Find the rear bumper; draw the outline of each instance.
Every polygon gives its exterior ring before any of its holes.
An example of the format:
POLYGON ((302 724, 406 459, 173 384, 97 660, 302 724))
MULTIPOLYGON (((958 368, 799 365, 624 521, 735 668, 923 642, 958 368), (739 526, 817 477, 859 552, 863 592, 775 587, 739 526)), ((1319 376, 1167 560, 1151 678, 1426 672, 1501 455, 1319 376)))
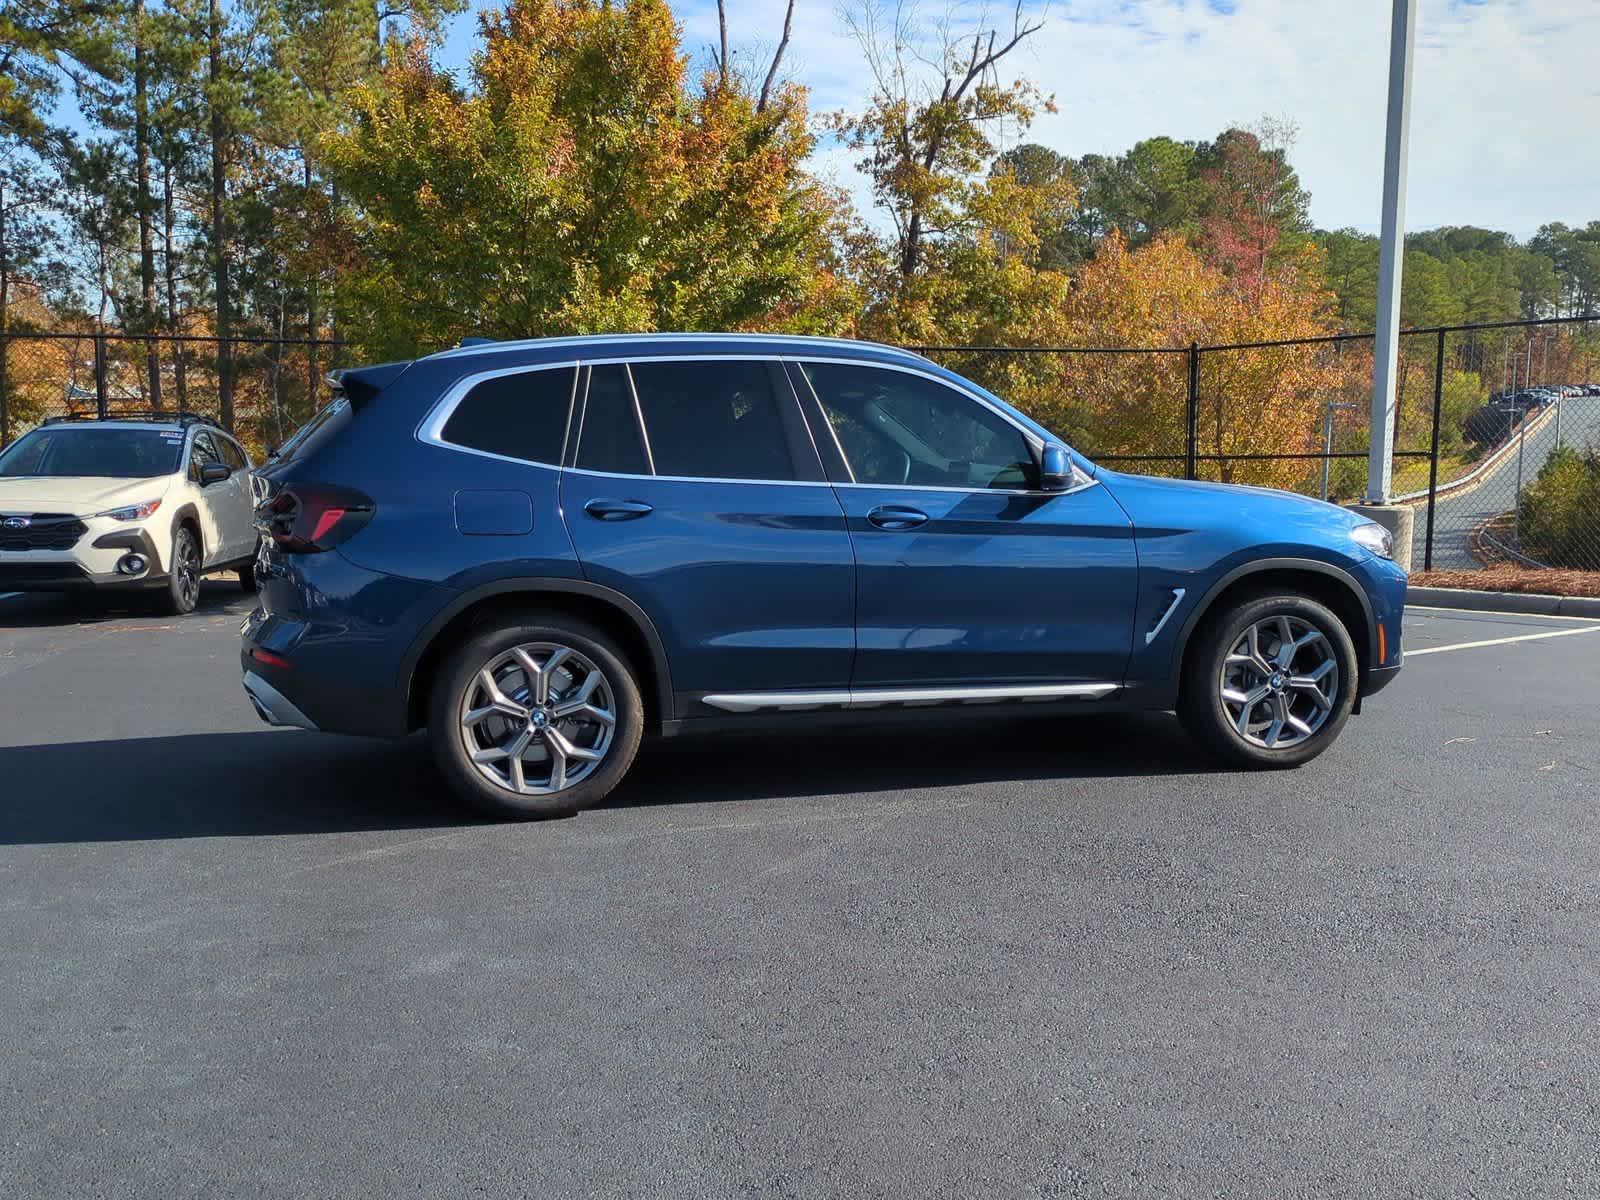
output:
POLYGON ((243 680, 243 686, 257 713, 268 725, 316 730, 317 726, 295 705, 264 679, 252 671, 246 670, 243 680))
MULTIPOLYGON (((284 561, 268 553, 257 577, 261 584, 260 605, 241 625, 241 673, 267 685, 300 715, 281 722, 328 732, 384 737, 404 737, 410 730, 407 678, 400 661, 421 627, 452 594, 436 587, 366 570, 348 562, 336 551, 284 561)), ((249 691, 265 720, 284 713, 258 688, 249 691)))

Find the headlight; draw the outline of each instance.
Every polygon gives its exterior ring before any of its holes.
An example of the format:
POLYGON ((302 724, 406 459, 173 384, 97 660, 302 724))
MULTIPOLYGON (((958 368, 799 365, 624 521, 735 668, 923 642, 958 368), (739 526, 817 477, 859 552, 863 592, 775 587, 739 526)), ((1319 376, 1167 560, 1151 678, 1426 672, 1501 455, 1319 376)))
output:
POLYGON ((157 499, 139 504, 106 511, 96 515, 122 521, 131 521, 147 519, 157 511, 161 504, 161 500, 157 499))
POLYGON ((1390 531, 1377 523, 1368 522, 1355 526, 1351 531, 1351 537, 1355 542, 1376 555, 1387 559, 1392 557, 1394 539, 1390 531))

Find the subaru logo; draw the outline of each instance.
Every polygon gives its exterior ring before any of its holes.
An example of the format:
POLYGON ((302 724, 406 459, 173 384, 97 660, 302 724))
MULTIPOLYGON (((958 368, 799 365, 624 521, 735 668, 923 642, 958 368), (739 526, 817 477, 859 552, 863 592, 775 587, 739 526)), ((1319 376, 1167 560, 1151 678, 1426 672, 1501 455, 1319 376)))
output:
POLYGON ((28 517, 12 516, 0 520, 0 527, 11 530, 17 530, 26 529, 30 527, 32 523, 28 517))

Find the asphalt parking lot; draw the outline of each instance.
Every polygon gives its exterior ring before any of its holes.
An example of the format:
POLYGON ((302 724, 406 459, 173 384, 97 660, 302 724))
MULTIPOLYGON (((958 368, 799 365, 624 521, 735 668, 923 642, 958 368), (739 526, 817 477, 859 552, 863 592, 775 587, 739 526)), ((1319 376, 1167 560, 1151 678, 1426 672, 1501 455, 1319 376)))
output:
POLYGON ((963 717, 924 730, 660 742, 605 808, 562 823, 499 826, 467 818, 442 795, 423 747, 266 729, 238 687, 235 632, 249 602, 219 581, 187 620, 118 613, 41 597, 0 599, 0 1196, 258 1196, 1549 1196, 1600 1191, 1600 622, 1414 610, 1407 617, 1408 667, 1322 759, 1294 773, 1246 774, 1217 769, 1191 752, 1171 718, 963 717))

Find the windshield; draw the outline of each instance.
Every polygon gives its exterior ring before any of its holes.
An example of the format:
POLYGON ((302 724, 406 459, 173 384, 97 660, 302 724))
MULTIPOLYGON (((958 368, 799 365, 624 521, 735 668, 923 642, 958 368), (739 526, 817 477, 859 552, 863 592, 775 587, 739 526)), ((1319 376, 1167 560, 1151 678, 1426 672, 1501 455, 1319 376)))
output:
POLYGON ((83 477, 148 478, 176 472, 184 444, 184 433, 175 430, 52 427, 36 429, 0 454, 0 477, 83 477))

